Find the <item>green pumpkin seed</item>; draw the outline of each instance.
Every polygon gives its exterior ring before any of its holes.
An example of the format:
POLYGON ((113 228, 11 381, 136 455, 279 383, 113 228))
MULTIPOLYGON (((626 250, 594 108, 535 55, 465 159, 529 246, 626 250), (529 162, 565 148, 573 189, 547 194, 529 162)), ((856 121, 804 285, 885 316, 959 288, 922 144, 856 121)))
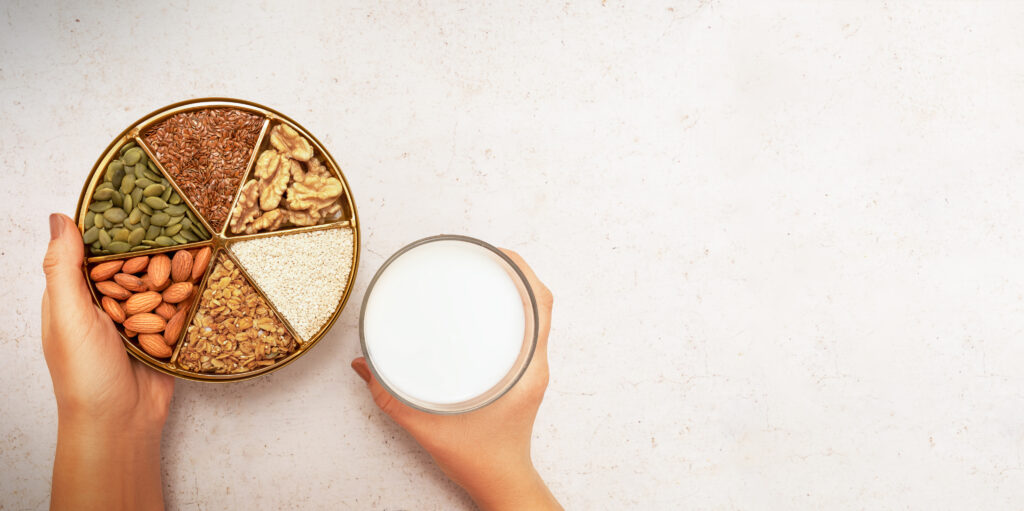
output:
POLYGON ((141 222, 142 216, 142 211, 136 208, 131 211, 128 217, 129 223, 136 224, 141 222))
POLYGON ((134 251, 145 250, 149 248, 148 246, 139 244, 141 245, 139 245, 134 247, 130 249, 130 251, 134 251))
POLYGON ((138 246, 145 238, 146 233, 146 229, 139 227, 131 231, 127 242, 133 246, 138 246))
POLYGON ((83 242, 86 244, 92 244, 98 240, 98 229, 95 227, 90 227, 83 235, 83 242))
POLYGON ((159 197, 147 197, 143 199, 145 203, 155 210, 161 210, 166 208, 167 204, 164 200, 159 197))
POLYGON ((123 200, 122 209, 126 211, 133 211, 134 202, 131 195, 125 195, 123 200))
POLYGON ((186 213, 186 208, 181 205, 175 205, 166 207, 163 211, 168 214, 174 216, 182 215, 186 213))
POLYGON ((100 245, 99 241, 95 241, 97 242, 92 243, 91 247, 94 251, 98 251, 102 249, 101 245, 100 245))
POLYGON ((181 231, 182 227, 180 224, 174 224, 168 226, 163 229, 163 235, 168 236, 173 236, 177 234, 181 231))
POLYGON ((98 240, 102 248, 106 248, 112 241, 111 237, 106 230, 98 230, 98 240))
POLYGON ((124 221, 128 214, 122 209, 118 207, 113 207, 103 212, 103 216, 108 220, 116 224, 124 221))
POLYGON ((108 229, 114 228, 114 224, 102 216, 101 219, 103 224, 103 228, 108 229))
POLYGON ((142 246, 149 247, 153 247, 160 246, 156 241, 148 239, 141 241, 142 245, 142 246))
POLYGON ((143 154, 142 150, 138 148, 131 148, 122 155, 122 159, 125 165, 135 165, 141 158, 143 154))
POLYGON ((121 241, 126 242, 130 239, 131 231, 124 228, 118 228, 111 231, 112 240, 117 241, 121 241))
POLYGON ((109 189, 113 190, 114 188, 112 184, 108 182, 104 182, 97 186, 97 190, 104 189, 109 189))
POLYGON ((175 242, 172 238, 165 236, 158 236, 155 240, 159 245, 164 246, 171 246, 175 244, 175 242))
POLYGON ((178 233, 183 237, 190 242, 194 242, 199 241, 199 237, 197 236, 189 230, 184 228, 178 233))
POLYGON ((101 213, 105 211, 113 206, 112 202, 108 200, 104 201, 93 202, 89 205, 88 209, 96 213, 101 213))
POLYGON ((168 199, 168 203, 173 205, 177 205, 182 203, 180 196, 176 193, 172 193, 171 197, 168 199))
POLYGON ((112 204, 116 207, 122 207, 123 205, 123 196, 118 192, 114 192, 114 193, 111 197, 112 204))
POLYGON ((165 202, 168 201, 173 191, 174 190, 169 187, 168 187, 161 196, 161 197, 165 202))
POLYGON ((172 236, 172 239, 179 244, 182 244, 187 243, 187 239, 185 238, 179 233, 179 234, 172 236))
POLYGON ((144 202, 139 202, 136 207, 140 209, 144 214, 148 215, 152 215, 155 211, 144 202))
POLYGON ((118 172, 124 172, 124 163, 118 160, 114 160, 108 164, 105 175, 106 181, 112 181, 114 175, 118 172))
POLYGON ((119 151, 119 154, 122 155, 128 150, 134 147, 136 147, 137 144, 133 141, 126 143, 119 151))
POLYGON ((184 217, 183 215, 179 215, 177 216, 172 216, 166 225, 167 226, 175 225, 180 223, 183 219, 184 217))
POLYGON ((94 193, 93 198, 94 200, 101 201, 110 199, 114 191, 109 188, 102 188, 104 189, 99 189, 94 193))
POLYGON ((163 193, 165 189, 164 185, 158 184, 153 184, 146 187, 143 192, 143 197, 150 197, 157 196, 163 193))
POLYGON ((90 211, 86 213, 83 224, 88 228, 88 227, 93 225, 95 214, 95 213, 90 211))
POLYGON ((138 177, 136 180, 136 187, 142 188, 144 189, 154 184, 158 184, 144 177, 138 177))
POLYGON ((142 215, 140 223, 140 225, 144 228, 148 229, 150 226, 150 216, 146 215, 142 215))
POLYGON ((94 216, 94 220, 93 224, 96 228, 101 229, 104 227, 104 217, 100 214, 95 214, 94 216))
POLYGON ((159 171, 155 164, 152 160, 148 160, 150 161, 147 161, 147 166, 149 170, 155 173, 159 171))
POLYGON ((161 227, 166 226, 170 219, 170 216, 162 212, 160 212, 155 214, 150 217, 150 222, 152 225, 161 226, 161 227))
POLYGON ((123 253, 128 251, 132 247, 125 241, 112 241, 107 248, 110 252, 115 253, 123 253))
POLYGON ((143 189, 138 186, 138 182, 136 181, 135 189, 131 192, 131 196, 135 204, 142 202, 143 194, 143 189))
POLYGON ((183 227, 184 228, 188 228, 192 226, 192 224, 191 220, 187 217, 186 217, 184 218, 183 218, 181 222, 180 222, 183 227))
POLYGON ((142 171, 144 170, 137 165, 133 167, 132 168, 132 175, 134 175, 137 180, 142 179, 146 179, 142 171))
POLYGON ((115 172, 110 180, 113 185, 115 189, 120 187, 122 181, 125 174, 124 170, 122 169, 115 172))
POLYGON ((144 163, 140 161, 140 162, 136 164, 133 168, 133 175, 138 176, 140 173, 142 178, 149 178, 146 174, 148 171, 144 163))
POLYGON ((145 177, 155 182, 159 182, 162 181, 162 177, 144 167, 143 171, 144 177, 145 177))
POLYGON ((134 190, 135 186, 136 177, 130 173, 124 177, 119 188, 120 192, 124 194, 130 194, 134 190))
POLYGON ((155 238, 161 235, 162 229, 158 226, 154 225, 150 225, 147 229, 145 238, 148 240, 155 240, 155 238))

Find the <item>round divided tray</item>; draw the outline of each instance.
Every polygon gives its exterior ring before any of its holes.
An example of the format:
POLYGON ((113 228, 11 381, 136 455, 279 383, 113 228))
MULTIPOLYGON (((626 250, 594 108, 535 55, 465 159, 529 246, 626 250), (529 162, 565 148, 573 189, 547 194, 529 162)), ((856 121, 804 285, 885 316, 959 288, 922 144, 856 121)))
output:
POLYGON ((182 378, 201 381, 240 381, 281 368, 311 349, 333 325, 348 299, 358 266, 360 235, 356 208, 345 176, 322 144, 295 121, 272 109, 247 101, 224 98, 203 98, 169 105, 138 120, 111 142, 92 169, 78 202, 75 220, 82 232, 86 250, 85 275, 95 302, 113 319, 129 353, 149 367, 182 378))

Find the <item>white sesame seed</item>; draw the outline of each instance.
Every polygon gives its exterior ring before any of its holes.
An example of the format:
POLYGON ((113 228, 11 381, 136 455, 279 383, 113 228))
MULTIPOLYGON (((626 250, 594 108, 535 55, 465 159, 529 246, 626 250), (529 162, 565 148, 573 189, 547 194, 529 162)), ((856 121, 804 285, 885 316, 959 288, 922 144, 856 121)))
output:
POLYGON ((301 338, 301 342, 306 342, 328 322, 339 305, 346 288, 353 261, 354 243, 352 229, 347 227, 239 241, 229 247, 255 282, 301 338))

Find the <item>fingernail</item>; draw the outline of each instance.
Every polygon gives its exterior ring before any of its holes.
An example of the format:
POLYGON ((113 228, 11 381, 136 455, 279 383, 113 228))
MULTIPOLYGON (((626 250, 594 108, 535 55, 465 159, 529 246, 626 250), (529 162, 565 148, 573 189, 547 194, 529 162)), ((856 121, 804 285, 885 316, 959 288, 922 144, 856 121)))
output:
POLYGON ((366 364, 361 358, 357 358, 350 363, 352 368, 364 381, 368 383, 370 378, 370 374, 368 368, 366 364))
POLYGON ((63 225, 63 222, 58 214, 54 213, 49 216, 50 232, 51 236, 51 240, 55 240, 60 236, 63 225))

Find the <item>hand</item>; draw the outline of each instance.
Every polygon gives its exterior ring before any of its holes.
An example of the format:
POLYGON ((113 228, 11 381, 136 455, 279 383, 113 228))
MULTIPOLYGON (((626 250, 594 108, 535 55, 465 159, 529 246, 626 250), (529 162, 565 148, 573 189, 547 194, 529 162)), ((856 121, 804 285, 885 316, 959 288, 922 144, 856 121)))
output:
POLYGON ((553 298, 551 293, 517 253, 503 250, 525 274, 536 296, 539 315, 539 336, 534 355, 523 377, 502 397, 481 409, 459 415, 436 415, 410 408, 393 397, 372 375, 363 357, 353 360, 352 366, 358 375, 367 382, 374 400, 380 409, 406 430, 431 456, 448 477, 464 488, 482 509, 561 509, 533 466, 530 449, 533 424, 548 382, 547 340, 549 331, 553 298))
POLYGON ((50 217, 51 239, 43 264, 47 282, 42 302, 42 347, 51 374, 58 412, 58 444, 55 462, 51 508, 99 509, 138 508, 154 509, 162 504, 159 465, 160 438, 173 392, 173 378, 130 359, 112 322, 92 301, 83 273, 84 246, 76 226, 68 216, 55 214, 50 217))

